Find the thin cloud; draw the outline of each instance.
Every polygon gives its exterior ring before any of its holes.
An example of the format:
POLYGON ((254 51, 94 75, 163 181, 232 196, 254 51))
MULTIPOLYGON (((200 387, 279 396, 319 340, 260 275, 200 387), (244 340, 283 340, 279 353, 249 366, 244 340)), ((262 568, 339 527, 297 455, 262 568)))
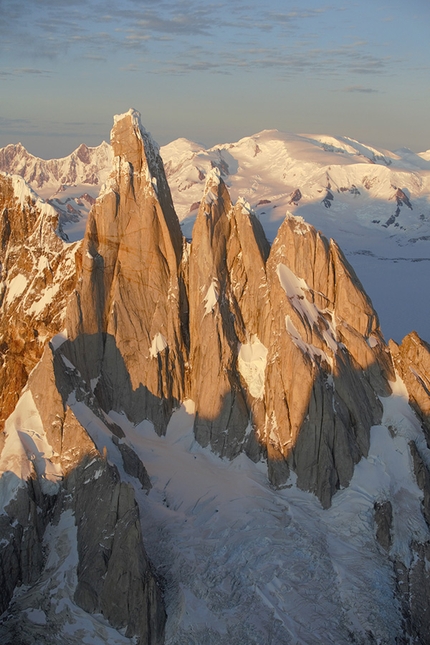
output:
MULTIPOLYGON (((279 3, 254 4, 237 0, 231 9, 226 2, 201 3, 194 0, 124 0, 120 3, 109 0, 40 0, 36 3, 30 3, 26 0, 3 0, 5 6, 0 27, 0 48, 9 56, 13 53, 25 63, 41 57, 50 59, 60 64, 73 55, 75 59, 105 63, 117 56, 121 71, 136 71, 133 55, 145 55, 145 65, 138 65, 141 72, 175 75, 203 72, 213 74, 231 74, 237 71, 270 70, 282 78, 293 77, 300 74, 331 77, 352 74, 358 76, 382 75, 392 72, 395 62, 399 68, 399 61, 369 53, 369 45, 363 39, 336 48, 318 47, 322 40, 319 35, 332 12, 340 12, 343 8, 329 5, 316 8, 303 7, 295 8, 286 3, 286 10, 279 10, 279 3), (204 44, 207 49, 191 56, 190 42, 194 45, 204 44), (304 24, 318 26, 312 34, 304 24), (267 32, 273 33, 268 46, 267 32)), ((12 72, 6 68, 0 75, 5 80, 12 72)))
POLYGON ((352 85, 350 86, 344 87, 342 91, 350 93, 355 93, 353 92, 370 94, 373 93, 379 93, 379 90, 372 88, 365 87, 361 85, 352 85))
POLYGON ((331 9, 328 7, 323 7, 321 8, 313 9, 295 10, 287 12, 268 12, 267 15, 270 20, 276 23, 282 22, 283 23, 291 23, 300 20, 311 18, 319 17, 331 9))
POLYGON ((35 68, 24 67, 20 68, 16 68, 5 70, 0 71, 0 78, 9 79, 15 77, 28 75, 32 76, 49 77, 52 75, 52 71, 47 69, 35 68))
POLYGON ((367 45, 363 42, 347 45, 334 49, 312 48, 297 45, 285 48, 252 47, 219 52, 215 57, 210 51, 195 47, 182 51, 174 60, 170 60, 166 66, 160 59, 155 68, 156 73, 183 74, 199 71, 214 73, 230 74, 238 70, 245 72, 252 72, 257 69, 271 71, 283 77, 292 77, 305 74, 311 77, 338 77, 348 75, 376 75, 387 74, 394 63, 399 65, 401 61, 395 61, 388 57, 378 57, 367 53, 367 45))
POLYGON ((14 73, 16 74, 23 75, 31 75, 50 76, 52 72, 49 70, 34 68, 29 68, 26 67, 22 68, 18 68, 14 69, 14 73))

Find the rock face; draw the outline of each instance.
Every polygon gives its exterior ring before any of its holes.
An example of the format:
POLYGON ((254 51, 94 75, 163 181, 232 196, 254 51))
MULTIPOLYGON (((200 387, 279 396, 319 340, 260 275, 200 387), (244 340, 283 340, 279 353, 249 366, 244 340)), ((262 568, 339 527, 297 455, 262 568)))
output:
POLYGON ((65 302, 75 284, 75 266, 74 255, 78 245, 65 243, 58 233, 58 215, 54 209, 37 197, 20 177, 7 177, 0 174, 0 236, 1 240, 0 259, 1 282, 0 291, 0 350, 1 354, 0 371, 0 430, 17 403, 20 391, 27 381, 28 375, 41 357, 46 341, 64 328, 65 302))
MULTIPOLYGON (((47 535, 70 535, 69 554, 76 554, 67 592, 69 601, 89 614, 102 614, 113 627, 150 645, 163 643, 165 614, 161 592, 142 544, 139 513, 132 488, 120 478, 132 482, 139 500, 151 487, 149 476, 129 436, 120 425, 150 420, 159 436, 165 433, 173 411, 188 397, 195 405, 194 435, 199 444, 230 460, 243 452, 254 461, 266 460, 269 480, 275 489, 291 485, 293 472, 299 488, 314 493, 324 508, 328 508, 336 491, 349 485, 356 465, 369 451, 371 427, 382 422, 381 397, 389 397, 395 376, 393 361, 407 388, 412 405, 430 434, 430 351, 415 333, 388 349, 380 331, 378 317, 355 274, 335 242, 327 239, 297 216, 287 215, 270 247, 258 219, 243 199, 233 205, 218 167, 208 173, 190 244, 183 238, 157 147, 140 123, 139 114, 133 110, 116 118, 112 133, 113 171, 92 209, 82 245, 62 241, 56 212, 32 195, 21 179, 0 176, 2 256, 0 401, 6 425, 0 436, 0 470, 3 486, 0 531, 7 543, 0 556, 0 609, 10 611, 0 633, 7 643, 31 641, 37 629, 18 620, 26 595, 11 598, 17 585, 30 585, 53 620, 60 609, 49 609, 49 579, 61 574, 43 545, 47 535)), ((413 568, 398 562, 395 568, 408 634, 427 639, 428 592, 414 602, 425 576, 429 544, 417 541, 411 548, 416 555, 413 568)), ((374 504, 374 533, 385 558, 390 557, 396 518, 390 498, 374 504)), ((429 523, 430 477, 425 459, 412 440, 410 447, 416 481, 423 493, 423 515, 429 523)), ((44 641, 56 642, 54 631, 44 641)))
POLYGON ((427 643, 430 638, 430 592, 429 588, 427 566, 430 556, 430 542, 425 543, 412 543, 411 548, 413 559, 410 569, 400 562, 395 562, 395 569, 398 587, 398 595, 404 617, 404 640, 399 642, 427 643))
POLYGON ((394 363, 399 374, 403 380, 408 391, 410 404, 414 409, 421 420, 426 433, 427 443, 430 447, 430 348, 429 344, 421 339, 416 332, 412 332, 404 338, 400 346, 390 339, 390 348, 394 363))
POLYGON ((376 529, 376 538, 380 545, 389 553, 392 543, 392 534, 391 536, 393 515, 392 510, 392 505, 390 501, 386 500, 383 502, 375 502, 374 507, 374 514, 376 529))
POLYGON ((330 243, 299 218, 286 217, 270 250, 261 227, 246 205, 239 202, 234 209, 219 172, 215 169, 209 176, 193 232, 189 261, 190 346, 191 396, 196 404, 196 439, 229 459, 243 450, 257 460, 262 453, 268 457, 269 477, 274 485, 285 485, 291 467, 297 474, 300 486, 317 494, 324 506, 328 506, 335 489, 348 484, 355 464, 367 453, 370 426, 380 420, 381 408, 377 395, 387 395, 390 391, 388 379, 393 379, 391 360, 380 331, 377 316, 353 271, 334 242, 330 243))
POLYGON ((183 398, 184 383, 187 306, 181 269, 182 237, 157 148, 140 124, 138 116, 133 110, 117 120, 112 132, 112 145, 114 153, 114 169, 108 185, 92 209, 83 245, 80 281, 68 307, 68 328, 72 364, 77 366, 87 381, 98 377, 96 394, 104 409, 126 410, 130 418, 136 421, 146 418, 153 420, 158 432, 163 433, 173 406, 183 398))
MULTIPOLYGON (((0 462, 0 472, 9 479, 8 491, 10 499, 0 517, 2 536, 6 543, 0 558, 0 576, 3 581, 0 598, 0 612, 6 610, 16 585, 36 585, 45 575, 45 569, 49 563, 44 553, 43 540, 48 524, 57 526, 66 512, 72 512, 75 518, 77 562, 73 601, 86 612, 102 614, 115 629, 124 629, 127 636, 139 638, 137 642, 158 645, 163 642, 165 615, 161 594, 143 547, 138 509, 131 486, 120 481, 118 470, 105 460, 67 402, 72 391, 97 418, 104 418, 92 394, 61 352, 61 347, 55 351, 47 347, 41 361, 33 371, 15 412, 8 420, 6 426, 6 439, 0 462)), ((17 637, 15 617, 19 611, 19 604, 0 628, 0 635, 6 639, 17 637)), ((136 473, 148 487, 149 481, 142 463, 136 473)), ((61 620, 54 617, 55 607, 51 621, 61 626, 61 620)), ((129 463, 132 450, 128 446, 127 458, 129 463)), ((49 593, 45 583, 43 597, 49 593)))
MULTIPOLYGON (((112 133, 113 171, 91 212, 83 245, 77 254, 77 284, 67 307, 67 341, 61 350, 93 391, 102 411, 124 411, 133 423, 149 418, 160 435, 164 433, 172 411, 185 397, 191 397, 196 405, 195 438, 202 444, 231 459, 243 451, 253 460, 267 457, 270 481, 276 486, 286 485, 291 469, 297 473, 299 486, 315 493, 326 507, 337 488, 348 485, 355 464, 368 450, 370 426, 381 418, 381 406, 377 397, 391 392, 387 381, 394 378, 390 358, 380 332, 377 316, 354 273, 335 243, 329 242, 299 218, 287 216, 271 249, 260 224, 246 203, 240 200, 234 208, 218 168, 209 173, 195 224, 190 248, 183 239, 157 147, 140 123, 139 114, 132 110, 116 119, 112 133)), ((132 455, 122 448, 128 467, 134 468, 132 455)))

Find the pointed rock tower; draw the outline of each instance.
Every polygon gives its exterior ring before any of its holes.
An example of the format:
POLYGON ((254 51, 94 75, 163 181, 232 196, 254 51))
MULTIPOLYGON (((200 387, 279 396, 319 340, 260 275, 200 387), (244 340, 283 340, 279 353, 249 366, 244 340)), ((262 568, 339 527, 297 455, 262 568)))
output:
POLYGON ((173 406, 183 398, 184 372, 187 350, 185 342, 187 322, 187 305, 181 270, 183 240, 157 146, 141 124, 139 112, 131 111, 116 117, 111 136, 114 157, 112 173, 91 212, 83 244, 79 282, 69 306, 67 315, 70 359, 79 369, 87 382, 96 383, 95 394, 105 410, 125 410, 135 423, 145 418, 151 419, 159 433, 164 433, 173 406))
POLYGON ((391 360, 380 331, 377 316, 358 279, 335 243, 327 239, 300 218, 287 215, 272 246, 266 267, 272 313, 272 321, 265 389, 266 423, 262 433, 262 441, 268 445, 269 474, 273 483, 280 484, 285 474, 285 461, 296 473, 298 486, 316 493, 324 507, 330 505, 332 496, 337 489, 348 485, 355 465, 368 451, 371 425, 380 421, 382 409, 378 396, 390 394, 388 379, 395 380, 391 360))

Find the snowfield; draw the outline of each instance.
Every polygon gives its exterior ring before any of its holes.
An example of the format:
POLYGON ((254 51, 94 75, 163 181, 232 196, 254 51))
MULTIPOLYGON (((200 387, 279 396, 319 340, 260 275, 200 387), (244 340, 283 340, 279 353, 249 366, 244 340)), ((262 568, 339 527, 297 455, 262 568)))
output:
MULTIPOLYGON (((167 612, 166 645, 315 645, 323 643, 375 643, 391 645, 402 631, 398 603, 394 601, 395 581, 392 564, 375 539, 374 502, 389 500, 393 503, 393 541, 390 556, 411 566, 411 540, 426 541, 430 536, 421 512, 422 494, 416 484, 407 441, 414 440, 429 467, 430 455, 420 425, 409 405, 405 387, 399 378, 390 397, 383 399, 384 413, 382 424, 372 428, 369 455, 358 463, 349 487, 336 493, 331 508, 323 510, 316 497, 295 487, 294 474, 285 489, 275 490, 269 486, 265 463, 253 463, 243 454, 232 461, 223 460, 197 444, 193 437, 194 404, 187 400, 173 415, 165 436, 158 437, 148 420, 134 427, 123 414, 111 412, 109 418, 124 429, 126 442, 139 455, 150 475, 152 488, 147 495, 138 480, 125 473, 120 452, 103 422, 72 393, 68 402, 76 417, 86 428, 99 449, 133 487, 140 509, 145 547, 163 587, 167 612)), ((72 600, 76 584, 77 549, 74 516, 66 510, 57 525, 50 525, 45 534, 46 570, 35 586, 17 589, 9 610, 26 622, 33 635, 49 626, 49 634, 61 634, 65 644, 132 645, 133 641, 109 626, 102 616, 85 614, 72 600)), ((21 464, 16 471, 16 454, 29 455, 29 442, 36 440, 41 459, 52 453, 33 410, 35 404, 23 395, 18 412, 9 419, 7 443, 0 464, 1 472, 17 472, 18 486, 28 474, 21 464), (16 450, 20 438, 23 450, 16 450)), ((261 354, 258 340, 254 339, 254 353, 261 354)))
MULTIPOLYGON (((403 383, 399 380, 393 385, 394 394, 384 400, 383 424, 372 428, 369 455, 357 464, 350 486, 336 494, 331 508, 324 511, 315 496, 299 490, 292 479, 284 490, 274 490, 268 484, 265 464, 253 464, 244 454, 232 461, 222 460, 196 443, 193 434, 193 403, 188 401, 174 413, 165 437, 156 436, 151 422, 145 421, 133 427, 123 415, 113 412, 109 415, 126 433, 126 441, 137 453, 145 465, 151 478, 152 488, 147 496, 138 481, 124 472, 121 455, 107 428, 84 404, 71 397, 69 403, 76 416, 87 429, 101 452, 106 447, 109 461, 118 467, 122 478, 133 485, 140 508, 145 547, 164 586, 167 615, 166 645, 231 645, 272 644, 311 645, 323 643, 368 643, 372 637, 379 643, 391 644, 402 630, 398 605, 393 600, 395 585, 393 569, 382 548, 377 546, 373 516, 374 502, 391 499, 394 507, 392 555, 410 566, 410 541, 429 539, 429 533, 421 513, 422 494, 416 484, 407 444, 410 439, 417 441, 430 466, 430 452, 427 448, 418 422, 408 404, 403 383)), ((118 642, 114 640, 93 641, 89 633, 88 642, 118 642)), ((64 634, 70 633, 70 626, 64 626, 64 634)))

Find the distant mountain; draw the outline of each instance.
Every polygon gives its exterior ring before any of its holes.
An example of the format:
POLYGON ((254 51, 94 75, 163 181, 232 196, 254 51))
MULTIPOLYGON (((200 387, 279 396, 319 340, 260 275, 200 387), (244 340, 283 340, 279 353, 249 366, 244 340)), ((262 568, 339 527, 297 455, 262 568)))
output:
POLYGON ((91 147, 81 144, 76 150, 66 157, 59 159, 44 160, 30 154, 21 143, 9 145, 0 149, 0 172, 17 175, 23 178, 33 189, 38 195, 46 200, 60 213, 63 234, 72 241, 82 239, 89 211, 102 185, 106 179, 110 169, 112 158, 112 151, 109 144, 102 142, 98 147, 91 147))
POLYGON ((160 149, 184 235, 190 237, 207 173, 214 167, 218 168, 234 200, 241 196, 246 199, 260 221, 269 240, 273 240, 287 211, 300 216, 340 244, 371 297, 380 315, 384 334, 399 340, 413 328, 426 338, 430 337, 430 300, 422 295, 427 293, 430 274, 430 156, 429 152, 417 154, 405 149, 394 152, 376 149, 346 137, 332 137, 321 135, 297 135, 268 130, 234 143, 215 146, 209 149, 181 138, 160 149))
POLYGON ((63 186, 70 186, 82 184, 86 184, 100 187, 106 177, 106 169, 110 167, 112 156, 111 146, 103 141, 98 147, 91 147, 81 144, 76 150, 66 157, 58 159, 45 160, 34 156, 28 152, 21 143, 9 145, 0 149, 0 171, 19 175, 36 190, 42 195, 47 190, 58 190, 63 186))

